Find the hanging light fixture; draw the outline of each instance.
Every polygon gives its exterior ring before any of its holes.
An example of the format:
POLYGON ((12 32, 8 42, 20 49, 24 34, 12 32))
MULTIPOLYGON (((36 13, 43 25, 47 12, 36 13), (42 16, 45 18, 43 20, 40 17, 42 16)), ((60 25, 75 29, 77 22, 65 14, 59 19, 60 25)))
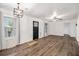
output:
POLYGON ((21 18, 23 17, 23 11, 24 10, 20 9, 20 5, 19 7, 20 3, 17 3, 17 8, 14 8, 13 12, 14 16, 21 18))
POLYGON ((23 11, 24 10, 20 9, 19 5, 21 4, 19 3, 17 3, 17 8, 14 8, 13 13, 14 16, 17 17, 18 21, 18 44, 20 44, 20 18, 24 17, 23 16, 23 11))

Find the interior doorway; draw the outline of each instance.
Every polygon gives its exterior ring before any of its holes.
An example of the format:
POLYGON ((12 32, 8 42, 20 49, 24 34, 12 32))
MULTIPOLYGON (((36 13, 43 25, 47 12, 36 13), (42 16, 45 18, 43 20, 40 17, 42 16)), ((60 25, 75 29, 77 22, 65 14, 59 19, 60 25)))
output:
POLYGON ((48 23, 45 23, 44 26, 44 37, 47 36, 48 30, 48 23))
POLYGON ((68 35, 70 36, 70 23, 64 23, 64 27, 65 33, 63 34, 68 35))
POLYGON ((37 21, 33 21, 33 40, 37 40, 39 37, 39 22, 37 21))

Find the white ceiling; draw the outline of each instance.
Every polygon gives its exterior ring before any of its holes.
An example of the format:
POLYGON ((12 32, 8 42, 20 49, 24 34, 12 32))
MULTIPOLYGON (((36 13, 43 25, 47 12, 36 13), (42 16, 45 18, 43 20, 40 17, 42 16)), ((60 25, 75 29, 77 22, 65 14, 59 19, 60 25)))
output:
MULTIPOLYGON (((20 5, 23 10, 25 10, 27 16, 28 15, 33 16, 41 18, 49 18, 53 16, 56 11, 56 15, 58 16, 62 15, 66 15, 61 18, 63 18, 67 19, 66 18, 72 19, 72 18, 77 16, 79 11, 79 4, 77 3, 32 3, 34 4, 30 3, 21 3, 20 5)), ((13 8, 17 6, 17 4, 11 3, 0 3, 0 8, 4 8, 9 10, 13 10, 13 8)))

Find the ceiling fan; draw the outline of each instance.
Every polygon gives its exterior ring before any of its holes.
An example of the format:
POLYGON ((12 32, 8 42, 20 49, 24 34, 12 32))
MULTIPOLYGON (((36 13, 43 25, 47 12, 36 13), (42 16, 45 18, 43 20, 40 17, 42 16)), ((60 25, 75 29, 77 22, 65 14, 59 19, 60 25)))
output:
POLYGON ((57 15, 56 11, 55 13, 54 11, 53 15, 48 18, 49 19, 48 22, 58 21, 59 20, 63 20, 63 17, 67 15, 65 14, 61 15, 57 15))
POLYGON ((56 16, 53 21, 52 19, 48 20, 48 22, 52 22, 60 20, 64 20, 60 18, 56 18, 56 16))

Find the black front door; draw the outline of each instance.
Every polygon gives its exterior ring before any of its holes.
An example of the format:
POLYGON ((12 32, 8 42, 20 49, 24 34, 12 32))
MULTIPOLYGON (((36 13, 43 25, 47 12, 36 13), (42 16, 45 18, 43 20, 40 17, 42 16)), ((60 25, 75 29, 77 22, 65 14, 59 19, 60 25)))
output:
POLYGON ((33 40, 34 40, 38 39, 39 35, 39 22, 35 21, 33 21, 33 40))

